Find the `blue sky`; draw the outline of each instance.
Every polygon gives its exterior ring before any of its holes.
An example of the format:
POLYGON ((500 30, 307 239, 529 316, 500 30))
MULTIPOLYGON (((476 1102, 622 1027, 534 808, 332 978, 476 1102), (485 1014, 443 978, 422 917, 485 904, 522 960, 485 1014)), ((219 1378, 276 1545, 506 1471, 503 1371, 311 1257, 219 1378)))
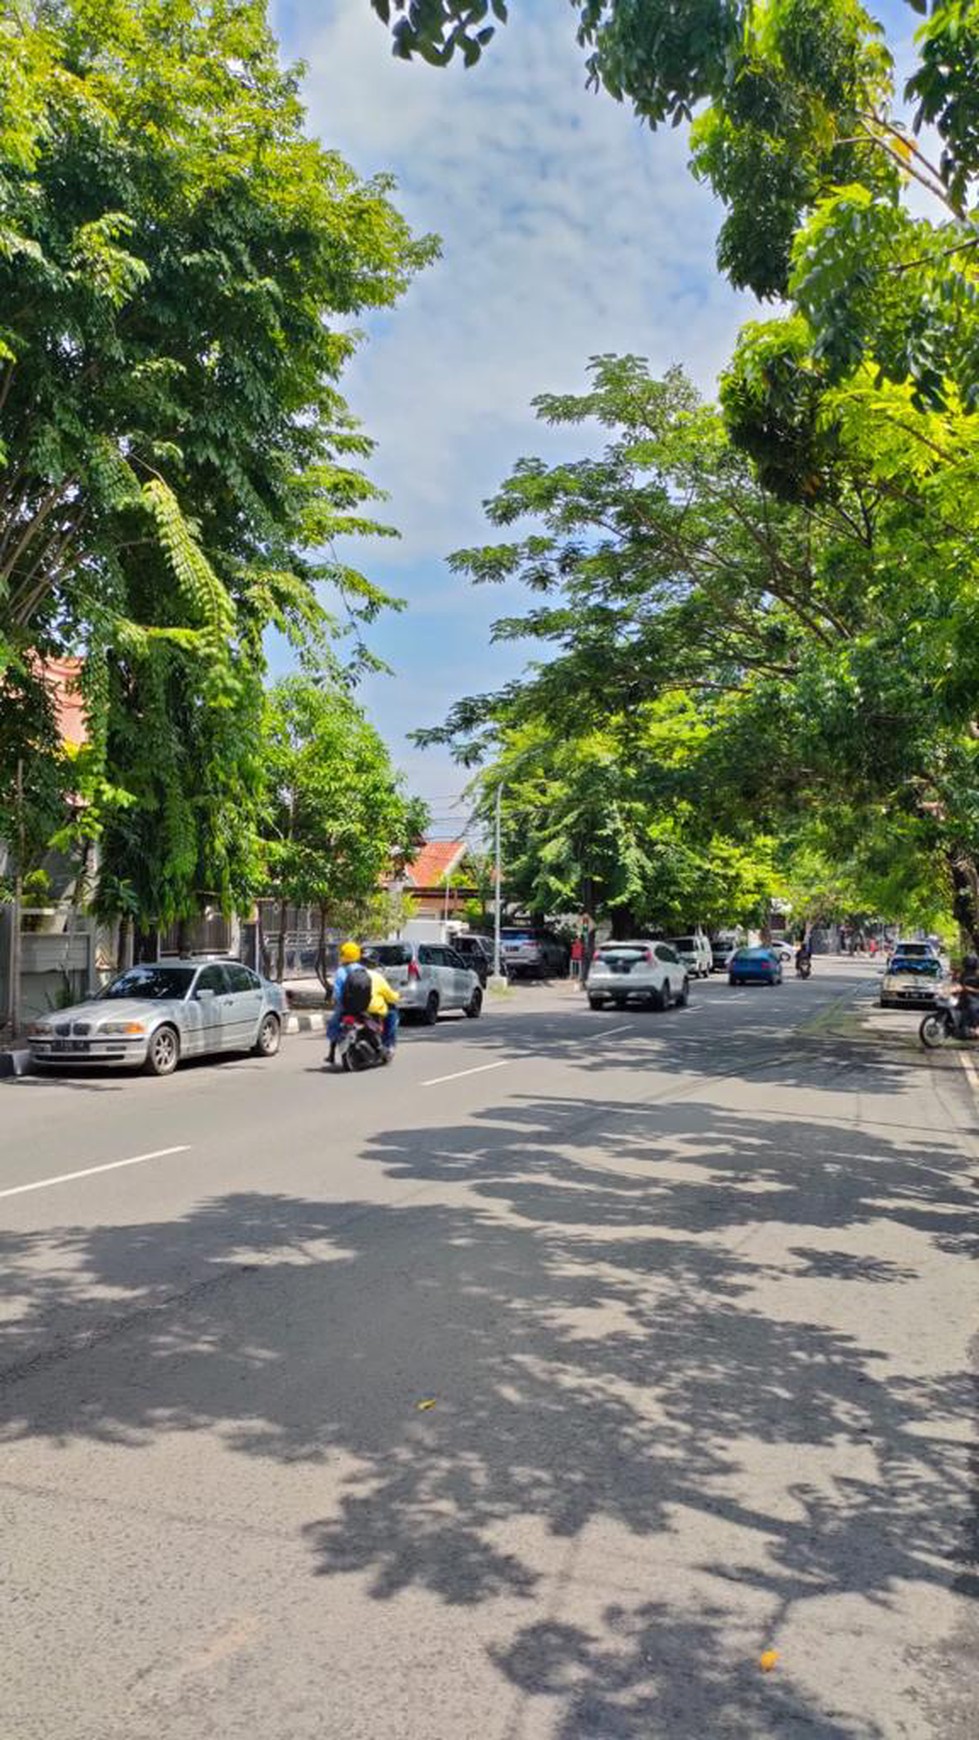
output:
MULTIPOLYGON (((490 622, 519 602, 497 589, 473 589, 450 573, 443 559, 451 550, 489 537, 480 507, 522 453, 581 452, 582 432, 559 436, 538 427, 528 405, 535 393, 579 389, 590 354, 628 350, 647 356, 657 370, 679 360, 708 393, 752 304, 732 292, 713 265, 719 209, 688 172, 686 131, 652 134, 606 96, 587 92, 570 9, 562 0, 517 0, 483 63, 472 72, 396 61, 367 0, 272 0, 272 18, 286 56, 308 62, 305 91, 312 128, 364 175, 391 169, 400 183, 396 202, 416 230, 440 233, 444 256, 416 282, 396 311, 362 323, 368 338, 346 378, 347 399, 379 445, 371 474, 391 494, 386 516, 402 531, 400 542, 357 543, 345 553, 411 608, 376 625, 370 638, 395 675, 365 684, 362 697, 414 789, 431 801, 436 835, 453 832, 465 777, 442 752, 418 752, 405 739, 412 727, 437 722, 457 696, 496 686, 524 662, 517 648, 490 645, 490 622)), ((910 32, 915 15, 893 0, 879 14, 910 32)))

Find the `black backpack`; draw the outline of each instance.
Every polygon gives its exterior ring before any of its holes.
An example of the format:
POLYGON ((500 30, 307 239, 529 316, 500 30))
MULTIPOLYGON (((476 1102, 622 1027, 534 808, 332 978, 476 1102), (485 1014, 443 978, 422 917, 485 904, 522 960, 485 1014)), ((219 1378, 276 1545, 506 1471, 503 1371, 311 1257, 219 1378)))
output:
POLYGON ((354 964, 349 969, 342 988, 341 1006, 343 1014, 361 1016, 366 1014, 373 994, 371 976, 367 968, 360 964, 354 964))

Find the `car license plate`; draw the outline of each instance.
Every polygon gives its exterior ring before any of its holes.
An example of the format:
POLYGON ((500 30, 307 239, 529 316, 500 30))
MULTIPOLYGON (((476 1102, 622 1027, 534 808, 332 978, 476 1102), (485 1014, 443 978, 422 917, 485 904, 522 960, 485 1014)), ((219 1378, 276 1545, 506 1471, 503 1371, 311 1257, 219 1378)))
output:
POLYGON ((77 1039, 75 1040, 57 1040, 52 1047, 52 1051, 65 1053, 72 1052, 76 1053, 89 1051, 90 1041, 77 1039))

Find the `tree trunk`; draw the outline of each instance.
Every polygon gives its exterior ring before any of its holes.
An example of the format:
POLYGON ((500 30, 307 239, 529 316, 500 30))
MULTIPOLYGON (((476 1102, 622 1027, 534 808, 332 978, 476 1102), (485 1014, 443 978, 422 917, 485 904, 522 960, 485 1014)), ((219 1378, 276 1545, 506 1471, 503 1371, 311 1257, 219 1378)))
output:
POLYGON ((129 917, 124 915, 119 919, 116 963, 118 972, 125 972, 133 965, 134 949, 134 921, 129 917))
POLYGON ((952 907, 953 915, 969 948, 979 950, 979 868, 972 853, 962 846, 956 846, 948 849, 947 859, 952 890, 952 907))
POLYGON ((286 943, 286 923, 288 915, 288 900, 282 899, 279 905, 279 929, 276 965, 276 981, 281 985, 284 979, 286 943))
POLYGON ((629 907, 616 907, 611 912, 612 939, 617 941, 625 940, 637 935, 641 928, 637 923, 633 910, 629 907))
POLYGON ((316 960, 316 973, 325 991, 328 986, 328 976, 326 962, 326 940, 325 936, 327 925, 327 906, 323 903, 319 909, 319 931, 316 960))

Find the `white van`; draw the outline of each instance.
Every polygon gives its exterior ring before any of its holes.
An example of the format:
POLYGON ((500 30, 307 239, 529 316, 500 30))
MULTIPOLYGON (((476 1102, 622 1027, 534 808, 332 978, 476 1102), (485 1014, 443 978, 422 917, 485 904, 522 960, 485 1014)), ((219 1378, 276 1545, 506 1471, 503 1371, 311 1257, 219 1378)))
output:
POLYGON ((665 939, 680 958, 691 978, 709 977, 712 971, 713 953, 711 945, 706 935, 698 929, 695 933, 665 939))

